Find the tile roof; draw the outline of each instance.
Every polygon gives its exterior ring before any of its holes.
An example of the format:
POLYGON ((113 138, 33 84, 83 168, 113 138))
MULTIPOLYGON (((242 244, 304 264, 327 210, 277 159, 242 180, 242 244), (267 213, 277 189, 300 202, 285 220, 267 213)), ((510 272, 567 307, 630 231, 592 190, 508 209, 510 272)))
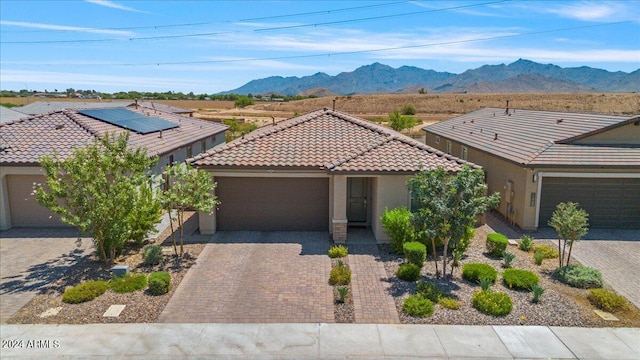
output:
POLYGON ((187 114, 195 112, 193 110, 179 107, 151 101, 143 101, 138 103, 138 105, 143 107, 157 110, 167 112, 178 114, 187 114))
POLYGON ((242 138, 200 154, 189 160, 193 165, 221 168, 282 168, 316 170, 322 170, 336 172, 402 172, 413 173, 425 168, 432 168, 442 166, 451 171, 458 171, 464 163, 473 165, 432 148, 392 130, 337 111, 322 109, 283 121, 277 124, 258 129, 242 138))
POLYGON ((638 115, 632 116, 619 116, 512 109, 506 112, 504 108, 487 108, 424 127, 426 132, 444 137, 523 165, 582 166, 586 165, 599 166, 640 166, 640 147, 618 145, 606 146, 590 146, 571 144, 573 140, 630 123, 638 119, 638 115))
MULTIPOLYGON (((126 131, 121 128, 81 114, 76 110, 71 109, 28 117, 16 121, 0 124, 0 164, 7 165, 37 165, 42 155, 51 155, 55 151, 62 157, 70 156, 75 148, 91 144, 95 138, 103 136, 107 133, 126 131)), ((129 110, 157 117, 180 124, 177 128, 166 130, 161 133, 138 134, 131 132, 129 140, 129 146, 146 148, 149 155, 161 155, 208 137, 224 132, 228 127, 220 124, 174 114, 146 109, 137 109, 129 108, 129 110)))
POLYGON ((122 107, 127 106, 133 102, 132 100, 126 100, 122 101, 118 100, 110 101, 112 100, 104 100, 99 102, 63 101, 36 101, 20 107, 16 107, 15 110, 16 110, 29 115, 36 115, 69 109, 94 109, 118 107, 122 107))
POLYGON ((6 107, 4 106, 0 106, 0 122, 8 122, 12 121, 17 120, 24 117, 28 117, 29 115, 22 113, 6 107))

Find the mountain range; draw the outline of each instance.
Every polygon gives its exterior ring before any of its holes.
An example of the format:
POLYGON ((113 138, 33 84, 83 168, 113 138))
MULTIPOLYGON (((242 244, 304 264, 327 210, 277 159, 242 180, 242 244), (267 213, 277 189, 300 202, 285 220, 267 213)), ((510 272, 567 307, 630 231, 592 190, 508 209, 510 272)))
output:
POLYGON ((553 64, 541 64, 528 60, 520 59, 510 64, 486 65, 457 74, 424 69, 411 66, 403 66, 395 68, 377 62, 370 65, 362 66, 351 72, 344 72, 333 76, 320 72, 310 76, 296 77, 273 76, 261 79, 253 80, 238 88, 222 93, 251 94, 314 95, 336 94, 341 95, 379 93, 416 93, 423 90, 427 93, 544 93, 577 92, 640 92, 640 69, 628 73, 620 71, 614 72, 585 66, 564 68, 553 64))

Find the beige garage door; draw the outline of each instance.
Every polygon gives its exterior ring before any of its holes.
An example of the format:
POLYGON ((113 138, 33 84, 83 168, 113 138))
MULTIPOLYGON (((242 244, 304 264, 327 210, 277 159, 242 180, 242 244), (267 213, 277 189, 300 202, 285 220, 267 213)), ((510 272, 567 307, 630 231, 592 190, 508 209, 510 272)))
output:
POLYGON ((329 197, 329 182, 327 178, 252 178, 230 177, 216 177, 217 186, 216 193, 221 203, 216 215, 218 230, 227 231, 236 231, 240 230, 255 231, 328 231, 329 197))
POLYGON ((48 209, 41 206, 37 203, 31 194, 33 191, 33 183, 44 183, 44 177, 37 175, 7 175, 7 186, 10 209, 11 221, 13 227, 65 227, 70 225, 62 223, 59 216, 53 213, 48 209))

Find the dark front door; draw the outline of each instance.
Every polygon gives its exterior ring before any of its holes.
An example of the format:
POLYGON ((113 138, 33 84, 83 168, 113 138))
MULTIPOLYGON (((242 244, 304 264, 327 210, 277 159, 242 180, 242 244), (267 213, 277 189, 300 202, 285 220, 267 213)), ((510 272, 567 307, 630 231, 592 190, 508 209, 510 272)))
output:
POLYGON ((368 221, 368 208, 367 210, 369 187, 367 178, 361 178, 357 177, 355 178, 348 178, 347 185, 348 189, 347 206, 347 218, 349 223, 357 223, 366 224, 368 221))

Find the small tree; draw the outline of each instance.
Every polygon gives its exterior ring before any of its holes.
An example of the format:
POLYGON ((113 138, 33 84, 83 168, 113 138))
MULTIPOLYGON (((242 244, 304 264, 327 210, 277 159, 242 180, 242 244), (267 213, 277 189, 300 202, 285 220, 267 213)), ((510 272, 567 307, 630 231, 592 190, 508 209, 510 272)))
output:
POLYGON ((184 233, 183 235, 184 216, 184 212, 190 209, 197 211, 210 212, 217 206, 218 202, 216 197, 213 193, 216 184, 211 181, 211 177, 208 172, 196 169, 187 164, 176 164, 167 167, 165 174, 169 185, 162 193, 160 198, 163 206, 170 214, 170 223, 171 227, 174 251, 176 255, 183 256, 184 233), (174 220, 177 220, 180 238, 180 252, 178 253, 174 229, 174 220))
POLYGON ((234 103, 236 107, 241 108, 243 108, 247 106, 252 105, 254 104, 254 100, 248 96, 240 95, 235 101, 234 103))
MULTIPOLYGON (((500 198, 498 193, 486 197, 487 186, 484 181, 484 173, 479 169, 473 169, 466 165, 456 174, 450 174, 442 166, 434 170, 420 172, 409 180, 409 188, 418 206, 418 211, 414 213, 415 222, 419 227, 419 231, 429 238, 442 240, 444 246, 443 253, 443 274, 446 274, 448 255, 448 249, 451 243, 454 247, 463 239, 469 235, 469 228, 475 224, 475 218, 488 210, 497 206, 500 198)), ((435 251, 433 260, 437 262, 435 251)), ((461 252, 463 247, 459 247, 461 252)))
POLYGON ((584 209, 578 209, 578 203, 568 202, 566 203, 559 203, 556 208, 548 225, 554 228, 558 235, 559 268, 569 264, 573 244, 587 234, 588 230, 588 215, 584 209), (565 254, 567 245, 570 247, 565 262, 565 254), (561 247, 561 240, 563 243, 561 247))
POLYGON ((420 123, 411 116, 403 115, 400 111, 396 109, 391 113, 389 115, 389 123, 391 128, 396 131, 400 132, 405 129, 410 129, 420 123))
POLYGON ((156 163, 157 158, 148 158, 146 150, 139 148, 134 150, 127 147, 128 133, 115 137, 108 134, 91 145, 76 149, 73 155, 63 160, 55 156, 46 156, 41 159, 41 165, 45 174, 45 184, 34 184, 35 199, 42 205, 60 215, 63 222, 76 227, 82 232, 91 236, 99 256, 107 265, 111 264, 129 239, 142 240, 160 219, 161 211, 160 203, 155 199, 148 178, 148 169, 156 163))

